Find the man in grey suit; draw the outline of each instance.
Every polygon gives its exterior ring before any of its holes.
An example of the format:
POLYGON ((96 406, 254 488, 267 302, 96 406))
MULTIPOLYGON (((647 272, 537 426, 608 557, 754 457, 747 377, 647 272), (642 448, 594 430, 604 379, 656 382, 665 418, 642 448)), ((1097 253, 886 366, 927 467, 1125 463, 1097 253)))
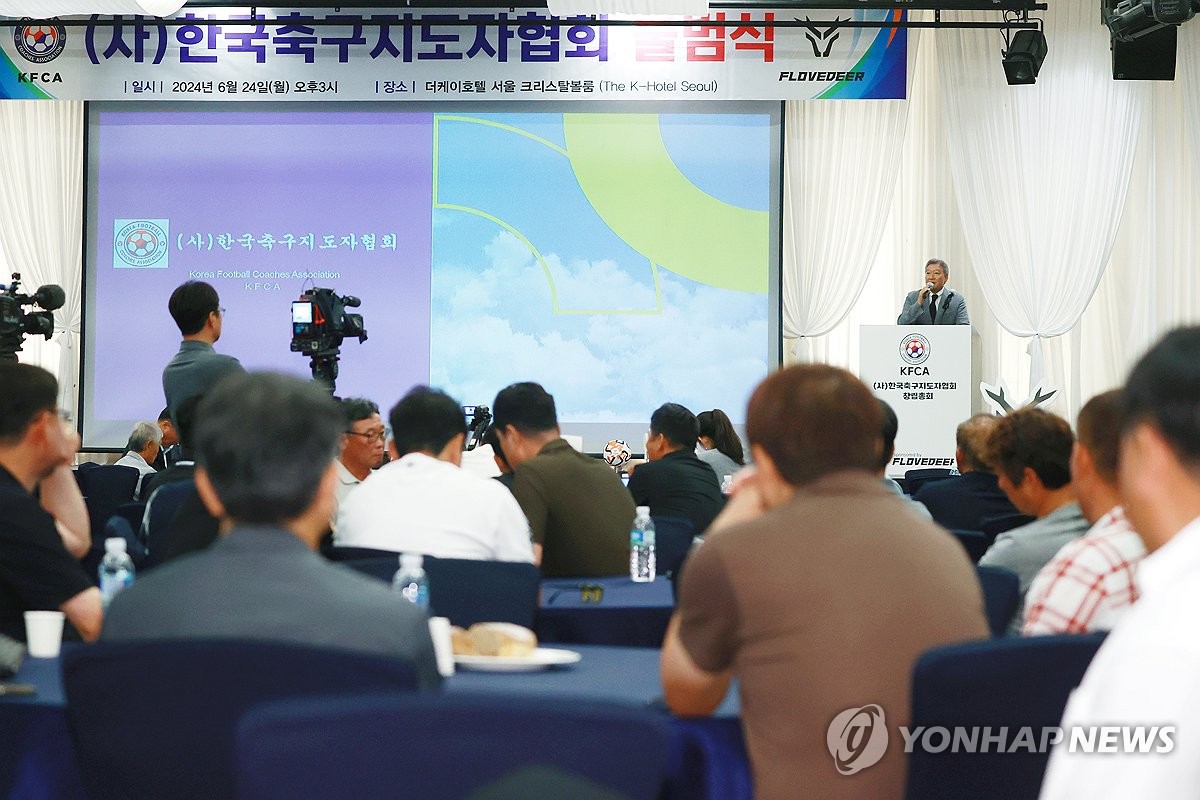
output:
POLYGON ((422 688, 440 685, 425 613, 389 590, 384 584, 328 562, 314 552, 329 523, 337 477, 334 461, 345 422, 335 402, 317 385, 279 374, 253 373, 227 377, 201 402, 192 439, 196 458, 195 483, 202 502, 227 532, 209 548, 160 567, 121 592, 112 602, 101 633, 101 640, 240 638, 299 643, 388 655, 413 662, 422 688))
POLYGON ((919 289, 908 293, 896 323, 900 325, 970 325, 965 302, 961 295, 944 287, 949 277, 949 269, 945 262, 939 259, 930 259, 925 266, 925 285, 919 289))

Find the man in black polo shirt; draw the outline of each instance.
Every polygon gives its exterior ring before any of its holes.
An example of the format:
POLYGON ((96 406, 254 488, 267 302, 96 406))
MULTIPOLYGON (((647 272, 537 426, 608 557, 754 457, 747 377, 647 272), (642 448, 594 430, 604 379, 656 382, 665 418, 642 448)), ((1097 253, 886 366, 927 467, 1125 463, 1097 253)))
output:
POLYGON ((724 499, 716 476, 711 466, 694 455, 700 428, 695 415, 681 404, 667 402, 652 414, 646 447, 647 463, 638 466, 630 477, 628 487, 637 506, 649 506, 652 515, 686 518, 692 522, 697 533, 702 533, 724 506, 724 499))
POLYGON ((83 639, 94 640, 99 634, 102 617, 100 594, 67 547, 68 542, 84 541, 84 552, 91 543, 86 511, 69 466, 79 441, 64 425, 57 410, 57 382, 48 371, 32 366, 0 360, 0 632, 24 641, 24 612, 30 610, 61 610, 83 639), (40 503, 33 495, 40 488, 40 503))

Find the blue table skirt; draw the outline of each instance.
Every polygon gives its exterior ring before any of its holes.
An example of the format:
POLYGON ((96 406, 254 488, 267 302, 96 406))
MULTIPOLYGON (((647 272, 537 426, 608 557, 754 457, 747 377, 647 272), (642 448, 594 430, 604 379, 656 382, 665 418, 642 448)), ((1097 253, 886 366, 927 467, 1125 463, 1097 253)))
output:
MULTIPOLYGON (((27 659, 14 681, 36 685, 39 694, 32 698, 0 698, 0 795, 15 800, 86 800, 69 735, 58 659, 27 659)), ((444 691, 451 693, 490 693, 598 700, 658 709, 667 714, 662 705, 658 673, 658 650, 644 648, 577 646, 583 660, 573 666, 530 673, 489 673, 461 671, 446 681, 444 691)), ((666 800, 752 800, 752 786, 742 736, 735 690, 711 719, 672 719, 674 738, 666 800)))

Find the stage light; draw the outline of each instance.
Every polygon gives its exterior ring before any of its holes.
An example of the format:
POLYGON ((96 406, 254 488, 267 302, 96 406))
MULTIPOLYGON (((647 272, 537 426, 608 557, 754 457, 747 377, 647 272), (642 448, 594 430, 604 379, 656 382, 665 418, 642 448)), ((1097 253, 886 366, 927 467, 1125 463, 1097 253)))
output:
POLYGON ((1041 30, 1023 29, 1018 31, 1013 35, 1006 51, 1002 53, 1004 70, 1009 85, 1034 84, 1047 53, 1047 39, 1041 30))

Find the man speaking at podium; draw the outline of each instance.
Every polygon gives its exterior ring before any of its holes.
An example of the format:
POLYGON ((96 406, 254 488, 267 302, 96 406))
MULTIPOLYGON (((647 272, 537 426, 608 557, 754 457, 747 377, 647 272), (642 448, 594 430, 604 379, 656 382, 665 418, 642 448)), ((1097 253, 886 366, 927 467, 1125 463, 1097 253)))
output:
POLYGON ((918 290, 909 292, 897 320, 897 325, 970 325, 964 298, 953 291, 944 288, 949 276, 949 270, 945 262, 939 259, 930 259, 925 266, 925 285, 918 290))

